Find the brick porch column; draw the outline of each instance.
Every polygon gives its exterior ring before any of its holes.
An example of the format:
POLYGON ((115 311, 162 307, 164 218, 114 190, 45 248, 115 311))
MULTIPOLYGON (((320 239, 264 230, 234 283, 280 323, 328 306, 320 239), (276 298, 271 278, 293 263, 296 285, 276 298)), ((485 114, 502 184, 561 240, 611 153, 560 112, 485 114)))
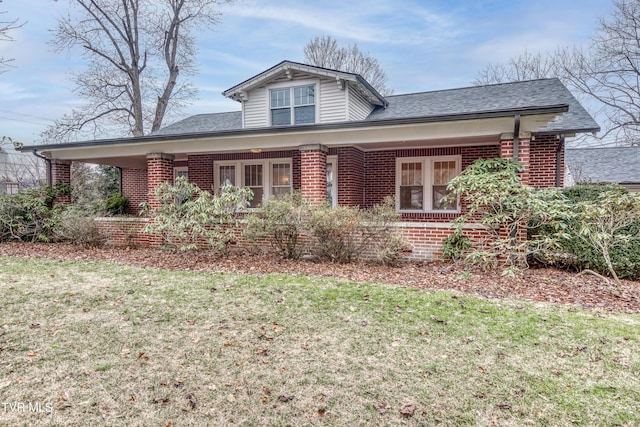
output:
POLYGON ((298 147, 301 153, 301 188, 302 196, 312 204, 317 206, 327 204, 327 179, 326 175, 327 171, 326 165, 328 149, 320 144, 309 144, 298 147))
POLYGON ((173 183, 173 166, 174 156, 162 153, 149 153, 147 156, 147 184, 148 202, 152 209, 159 207, 155 192, 157 187, 164 182, 168 182, 173 183))
MULTIPOLYGON (((523 184, 528 185, 530 184, 530 150, 531 132, 520 132, 519 139, 519 145, 517 161, 524 166, 524 170, 520 174, 521 180, 523 184)), ((501 157, 506 158, 513 158, 514 142, 514 133, 504 133, 500 135, 501 148, 500 153, 501 157)))
MULTIPOLYGON (((70 161, 53 159, 51 162, 51 177, 52 181, 50 185, 55 186, 58 184, 64 184, 71 185, 71 168, 72 162, 70 161)), ((70 193, 65 195, 60 195, 55 198, 54 204, 67 203, 71 203, 71 197, 70 193)))

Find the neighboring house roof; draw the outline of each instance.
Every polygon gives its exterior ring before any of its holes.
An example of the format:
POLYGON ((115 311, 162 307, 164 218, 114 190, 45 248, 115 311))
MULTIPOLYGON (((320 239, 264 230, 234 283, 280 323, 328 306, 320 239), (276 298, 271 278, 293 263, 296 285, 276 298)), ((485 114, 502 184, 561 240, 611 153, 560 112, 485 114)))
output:
MULTIPOLYGON (((568 111, 560 114, 545 127, 539 129, 539 133, 563 133, 596 132, 601 129, 589 114, 557 78, 500 84, 389 96, 387 108, 377 107, 362 123, 368 122, 417 118, 440 118, 455 117, 483 113, 541 109, 564 105, 568 106, 568 111)), ((241 112, 234 112, 207 114, 192 116, 157 131, 153 135, 169 135, 210 133, 242 129, 241 112)))
POLYGON ((390 96, 386 97, 389 103, 387 109, 377 108, 366 120, 368 121, 414 117, 419 117, 456 115, 490 111, 513 110, 562 104, 570 106, 568 112, 562 113, 545 127, 539 129, 539 133, 559 133, 596 132, 600 130, 599 126, 562 83, 556 78, 469 87, 464 88, 390 96))
POLYGON ((272 80, 281 76, 283 72, 287 73, 292 78, 291 71, 298 71, 307 74, 335 78, 338 82, 339 80, 352 82, 361 93, 374 105, 386 106, 387 100, 361 76, 358 74, 315 66, 286 60, 224 91, 223 95, 237 101, 243 100, 247 92, 272 80))
POLYGON ((580 182, 635 184, 640 183, 640 147, 636 146, 632 147, 585 148, 565 149, 565 163, 573 181, 580 182))

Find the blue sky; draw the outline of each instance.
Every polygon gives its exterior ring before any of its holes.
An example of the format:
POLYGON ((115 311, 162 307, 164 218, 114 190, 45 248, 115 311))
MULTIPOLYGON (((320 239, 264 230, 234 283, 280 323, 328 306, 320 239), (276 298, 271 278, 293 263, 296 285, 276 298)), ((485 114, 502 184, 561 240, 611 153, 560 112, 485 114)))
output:
MULTIPOLYGON (((240 105, 223 97, 220 92, 286 59, 302 62, 304 45, 316 35, 330 35, 344 45, 357 43, 360 49, 377 58, 389 77, 388 84, 396 94, 469 86, 480 69, 490 62, 504 62, 527 49, 531 52, 553 51, 559 45, 585 45, 597 25, 598 18, 609 16, 612 9, 612 0, 499 0, 477 1, 447 0, 348 0, 238 0, 235 4, 221 6, 221 23, 211 30, 199 33, 198 74, 190 79, 199 90, 198 99, 183 111, 182 117, 200 113, 238 110, 240 105)), ((38 141, 40 133, 57 118, 81 103, 73 94, 69 72, 83 65, 75 58, 53 52, 48 42, 57 17, 68 13, 68 0, 4 0, 0 5, 0 11, 7 11, 0 20, 18 18, 27 24, 11 33, 15 42, 0 42, 0 56, 15 58, 12 70, 0 75, 0 136, 6 135, 27 144, 38 141)))

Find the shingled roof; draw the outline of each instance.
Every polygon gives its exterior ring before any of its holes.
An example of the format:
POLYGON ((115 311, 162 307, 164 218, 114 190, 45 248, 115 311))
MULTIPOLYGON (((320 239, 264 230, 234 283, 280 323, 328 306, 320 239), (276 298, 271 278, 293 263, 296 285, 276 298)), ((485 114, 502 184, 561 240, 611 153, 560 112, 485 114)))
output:
POLYGON ((567 167, 575 181, 582 181, 598 183, 640 184, 640 147, 634 147, 583 148, 570 149, 566 149, 565 154, 565 160, 567 167))
MULTIPOLYGON (((589 114, 558 79, 554 78, 455 89, 396 95, 385 97, 389 104, 386 108, 378 107, 361 123, 366 126, 368 122, 390 121, 414 118, 453 117, 471 114, 523 109, 540 108, 562 105, 569 105, 568 111, 559 115, 545 127, 537 131, 541 133, 563 133, 596 132, 601 129, 589 114)), ((212 133, 242 129, 241 111, 223 113, 203 114, 192 116, 157 131, 153 135, 177 135, 189 133, 212 133)))
POLYGON ((507 110, 514 110, 535 107, 545 107, 561 104, 569 105, 569 111, 560 115, 544 128, 538 130, 542 133, 562 133, 595 132, 600 130, 599 126, 563 84, 556 78, 499 84, 479 86, 392 96, 386 98, 389 104, 386 109, 378 108, 369 115, 366 121, 419 117, 456 115, 507 110))

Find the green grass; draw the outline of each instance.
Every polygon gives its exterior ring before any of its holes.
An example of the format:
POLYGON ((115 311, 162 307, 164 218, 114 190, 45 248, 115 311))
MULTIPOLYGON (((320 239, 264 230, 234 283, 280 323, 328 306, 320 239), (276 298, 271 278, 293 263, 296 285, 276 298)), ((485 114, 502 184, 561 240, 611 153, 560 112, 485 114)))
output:
POLYGON ((253 276, 162 271, 95 262, 68 262, 1 257, 0 270, 0 425, 126 425, 130 426, 271 425, 550 425, 640 425, 640 315, 609 315, 580 311, 574 307, 479 299, 449 292, 426 292, 378 284, 364 284, 282 275, 253 276), (53 411, 15 410, 15 403, 36 404, 53 411), (410 404, 414 409, 412 416, 399 413, 410 404))

